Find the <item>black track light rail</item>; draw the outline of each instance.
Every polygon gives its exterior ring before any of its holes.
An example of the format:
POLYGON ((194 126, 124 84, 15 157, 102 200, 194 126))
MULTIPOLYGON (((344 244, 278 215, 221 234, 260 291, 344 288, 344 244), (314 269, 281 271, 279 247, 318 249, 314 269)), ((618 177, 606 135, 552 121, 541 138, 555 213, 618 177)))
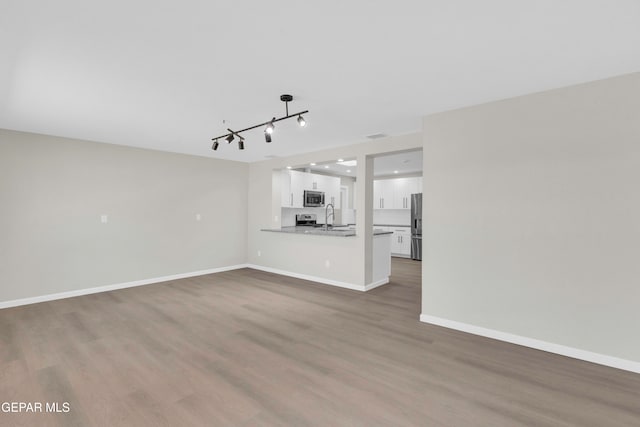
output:
MULTIPOLYGON (((228 128, 229 133, 213 138, 212 139, 213 141, 225 138, 231 135, 235 135, 242 139, 243 139, 239 134, 243 132, 255 129, 266 125, 284 120, 304 114, 308 114, 309 110, 305 110, 300 112, 291 114, 278 118, 274 118, 266 122, 255 125, 238 131, 234 131, 228 128)), ((288 114, 288 107, 287 112, 288 114)))

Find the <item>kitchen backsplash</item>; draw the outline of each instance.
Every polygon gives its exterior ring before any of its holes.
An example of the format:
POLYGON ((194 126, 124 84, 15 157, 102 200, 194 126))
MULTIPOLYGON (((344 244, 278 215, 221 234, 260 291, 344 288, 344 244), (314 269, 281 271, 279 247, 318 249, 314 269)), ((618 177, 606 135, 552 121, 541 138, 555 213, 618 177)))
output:
POLYGON ((411 220, 411 211, 407 209, 404 210, 400 209, 388 209, 384 210, 373 210, 373 224, 379 224, 402 225, 410 226, 411 220))
MULTIPOLYGON (((317 218, 317 223, 325 223, 325 207, 306 207, 304 208, 281 208, 281 226, 295 226, 295 218, 296 214, 316 214, 317 218)), ((355 224, 355 209, 336 209, 336 215, 339 219, 341 215, 341 221, 335 221, 331 218, 329 219, 329 223, 351 224, 355 224)))
MULTIPOLYGON (((410 210, 373 210, 373 224, 380 224, 403 225, 410 226, 411 218, 410 210)), ((318 223, 325 223, 325 208, 319 207, 309 207, 305 208, 281 208, 281 222, 282 226, 295 226, 295 215, 304 213, 307 214, 316 214, 318 223)), ((356 209, 343 209, 336 212, 341 214, 342 218, 341 224, 356 224, 356 209)), ((328 222, 332 223, 334 222, 331 218, 328 222)))

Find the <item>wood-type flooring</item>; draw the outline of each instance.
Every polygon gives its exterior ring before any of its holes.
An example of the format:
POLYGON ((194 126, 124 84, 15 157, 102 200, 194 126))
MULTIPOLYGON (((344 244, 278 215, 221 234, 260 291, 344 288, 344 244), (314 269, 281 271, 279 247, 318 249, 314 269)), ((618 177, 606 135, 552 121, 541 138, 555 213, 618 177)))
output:
POLYGON ((0 425, 105 426, 425 426, 640 426, 640 375, 622 371, 419 322, 421 262, 393 258, 391 283, 363 293, 250 269, 244 269, 121 290, 0 310, 0 403, 23 402, 69 404, 69 412, 0 412, 0 425))

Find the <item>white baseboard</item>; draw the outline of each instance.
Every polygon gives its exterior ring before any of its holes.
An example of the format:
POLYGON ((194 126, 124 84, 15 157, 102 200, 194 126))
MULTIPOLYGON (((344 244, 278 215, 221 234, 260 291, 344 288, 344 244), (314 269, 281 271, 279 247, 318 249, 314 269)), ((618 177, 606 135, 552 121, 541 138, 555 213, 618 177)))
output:
POLYGON ((388 278, 381 279, 375 282, 373 282, 364 286, 364 290, 367 291, 376 288, 385 284, 389 283, 389 278, 387 277, 388 278))
POLYGON ((277 269, 269 267, 252 264, 250 264, 246 267, 258 270, 282 275, 329 285, 364 292, 385 284, 389 282, 388 277, 366 285, 360 285, 314 276, 277 269))
POLYGON ((147 279, 83 289, 69 291, 39 296, 20 299, 5 301, 0 301, 0 309, 55 300, 85 295, 127 288, 175 280, 221 272, 243 268, 247 268, 248 264, 240 264, 238 265, 228 266, 197 271, 147 279))
POLYGON ((561 345, 544 341, 499 331, 429 315, 421 314, 420 319, 421 322, 432 324, 477 335, 499 340, 569 357, 602 365, 632 372, 640 373, 640 363, 628 360, 561 345))

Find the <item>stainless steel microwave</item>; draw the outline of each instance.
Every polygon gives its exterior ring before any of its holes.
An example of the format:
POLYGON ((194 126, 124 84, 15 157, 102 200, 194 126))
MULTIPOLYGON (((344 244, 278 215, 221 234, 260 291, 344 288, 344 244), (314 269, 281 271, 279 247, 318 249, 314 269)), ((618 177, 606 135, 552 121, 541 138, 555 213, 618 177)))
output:
POLYGON ((324 192, 316 191, 304 190, 304 207, 324 207, 325 203, 325 197, 324 192))

